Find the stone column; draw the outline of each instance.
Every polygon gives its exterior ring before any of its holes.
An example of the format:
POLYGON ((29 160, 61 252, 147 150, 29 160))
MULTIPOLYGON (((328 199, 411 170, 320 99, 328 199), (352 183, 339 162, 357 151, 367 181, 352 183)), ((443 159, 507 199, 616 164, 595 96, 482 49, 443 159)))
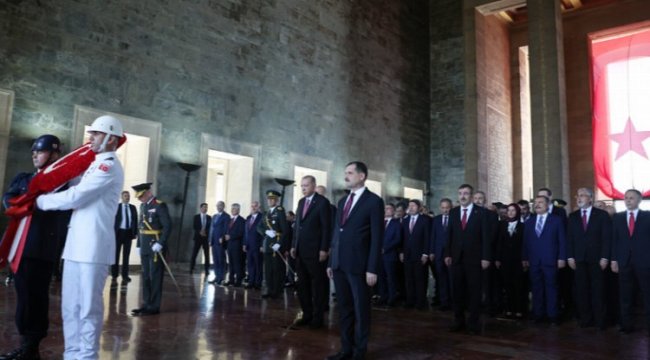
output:
POLYGON ((528 0, 530 72, 530 91, 533 157, 533 184, 535 189, 545 186, 553 190, 555 198, 569 199, 569 168, 566 115, 565 79, 562 23, 560 2, 548 0, 528 0))

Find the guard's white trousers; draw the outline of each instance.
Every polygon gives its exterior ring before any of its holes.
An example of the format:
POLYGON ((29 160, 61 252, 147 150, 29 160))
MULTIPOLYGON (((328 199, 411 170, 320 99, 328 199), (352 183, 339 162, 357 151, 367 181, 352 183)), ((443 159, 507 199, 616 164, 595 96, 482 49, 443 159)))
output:
POLYGON ((98 359, 98 351, 103 322, 103 291, 107 277, 109 266, 104 264, 83 263, 65 260, 62 288, 62 311, 64 338, 65 342, 64 351, 64 360, 98 359))

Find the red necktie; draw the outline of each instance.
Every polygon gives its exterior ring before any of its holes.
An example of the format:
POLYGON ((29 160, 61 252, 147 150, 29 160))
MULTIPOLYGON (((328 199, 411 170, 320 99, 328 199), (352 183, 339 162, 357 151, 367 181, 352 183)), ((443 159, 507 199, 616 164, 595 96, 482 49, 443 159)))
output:
POLYGON ((583 230, 586 231, 587 229, 587 210, 583 210, 582 220, 583 230))
POLYGON ((345 224, 348 218, 352 205, 355 193, 351 192, 346 203, 344 207, 341 221, 341 225, 345 224))
POLYGON ((303 207, 302 218, 304 219, 306 215, 310 205, 310 200, 308 199, 306 199, 303 207))
POLYGON ((234 224, 235 218, 233 217, 230 222, 229 225, 229 229, 232 228, 233 224, 234 224))
POLYGON ((463 209, 463 213, 461 221, 461 225, 463 230, 465 230, 467 223, 467 209, 463 209))
POLYGON ((630 212, 629 215, 629 221, 628 225, 629 231, 630 236, 633 236, 635 225, 635 221, 634 212, 630 212))
POLYGON ((250 230, 254 222, 254 216, 251 216, 249 221, 248 228, 250 230))
POLYGON ((413 231, 413 230, 415 223, 416 218, 415 217, 411 217, 409 227, 409 232, 412 233, 413 231))

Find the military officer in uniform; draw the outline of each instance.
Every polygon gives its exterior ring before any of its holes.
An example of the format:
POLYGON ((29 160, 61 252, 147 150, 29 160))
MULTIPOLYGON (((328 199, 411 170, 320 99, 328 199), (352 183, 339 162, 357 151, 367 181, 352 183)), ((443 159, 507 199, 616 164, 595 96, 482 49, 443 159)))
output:
POLYGON ((139 234, 137 246, 141 257, 142 268, 143 302, 142 307, 132 310, 132 316, 139 316, 154 315, 159 313, 161 301, 164 266, 161 257, 166 252, 168 239, 171 233, 171 221, 166 204, 156 198, 151 191, 151 183, 144 183, 132 187, 136 197, 141 203, 139 226, 139 234))
POLYGON ((262 248, 264 255, 264 275, 266 282, 266 293, 261 297, 274 299, 280 296, 283 288, 286 270, 285 263, 290 248, 289 229, 284 208, 279 205, 280 199, 280 193, 274 190, 269 190, 266 194, 269 209, 258 226, 258 232, 264 236, 262 248))
MULTIPOLYGON (((0 359, 39 359, 39 343, 46 336, 49 323, 48 319, 49 301, 49 287, 55 263, 57 259, 59 245, 64 240, 71 211, 43 211, 36 208, 33 213, 24 249, 22 260, 15 276, 16 300, 16 311, 15 318, 16 326, 21 337, 21 346, 12 351, 0 356, 0 359)), ((61 149, 60 139, 53 135, 43 135, 36 139, 31 149, 33 163, 38 171, 48 166, 59 158, 61 149)), ((7 191, 3 197, 3 205, 5 209, 9 207, 9 200, 25 193, 34 174, 26 172, 17 175, 12 181, 7 191)))
POLYGON ((90 148, 95 154, 95 159, 80 178, 78 183, 63 191, 41 195, 36 200, 37 207, 42 210, 73 210, 62 257, 65 261, 63 274, 61 304, 63 321, 64 347, 64 359, 97 359, 104 316, 104 305, 103 292, 110 265, 115 262, 115 234, 113 228, 117 203, 124 184, 124 175, 122 166, 115 152, 124 136, 122 126, 118 119, 112 116, 107 115, 96 118, 88 130, 90 148))

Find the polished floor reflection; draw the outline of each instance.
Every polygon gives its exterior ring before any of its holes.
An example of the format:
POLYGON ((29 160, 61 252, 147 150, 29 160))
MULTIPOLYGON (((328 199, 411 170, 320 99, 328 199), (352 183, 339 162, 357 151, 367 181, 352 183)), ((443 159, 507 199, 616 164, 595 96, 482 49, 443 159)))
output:
MULTIPOLYGON (((287 329, 299 312, 298 300, 291 289, 287 290, 283 300, 263 300, 259 291, 208 285, 202 275, 181 274, 180 268, 177 272, 181 292, 180 296, 169 278, 165 278, 163 304, 160 315, 140 318, 129 317, 128 312, 139 305, 140 288, 139 275, 133 274, 131 283, 125 284, 107 282, 105 290, 105 323, 101 342, 100 359, 321 359, 336 351, 339 347, 335 311, 329 312, 328 326, 323 330, 287 329)), ((614 328, 600 332, 593 329, 581 329, 571 322, 557 327, 494 319, 487 319, 483 337, 448 333, 451 314, 447 312, 418 312, 410 309, 374 309, 369 359, 638 359, 644 359, 650 356, 648 337, 642 332, 626 335, 621 334, 614 328)), ((63 347, 60 311, 60 283, 52 283, 51 293, 50 334, 41 345, 41 354, 44 359, 60 359, 63 347)), ((18 343, 18 338, 13 321, 15 305, 14 288, 1 287, 0 292, 0 351, 6 351, 18 343)))

